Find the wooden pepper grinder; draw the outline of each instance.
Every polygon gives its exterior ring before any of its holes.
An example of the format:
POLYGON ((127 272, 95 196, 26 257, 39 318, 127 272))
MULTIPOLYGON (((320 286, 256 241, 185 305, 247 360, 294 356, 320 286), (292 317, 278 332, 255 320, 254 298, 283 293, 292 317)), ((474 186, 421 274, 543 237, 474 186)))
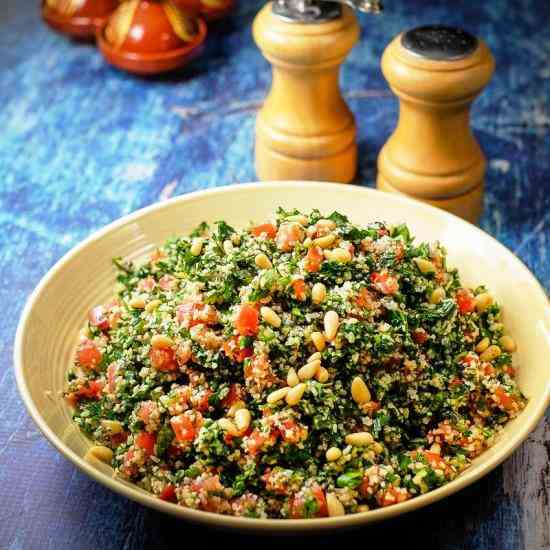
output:
POLYGON ((470 106, 490 79, 494 70, 494 60, 487 46, 471 34, 456 28, 440 26, 426 26, 413 29, 396 37, 387 47, 382 57, 382 72, 400 101, 400 113, 396 129, 382 149, 378 158, 378 172, 377 187, 383 190, 402 193, 442 208, 473 222, 477 221, 482 212, 483 196, 483 182, 486 165, 485 157, 471 131, 469 123, 470 106))
POLYGON ((334 0, 330 2, 319 0, 276 0, 267 4, 258 14, 253 25, 254 40, 273 67, 272 87, 258 115, 256 125, 256 172, 260 180, 319 180, 349 183, 355 176, 357 154, 355 121, 340 92, 338 79, 340 66, 359 37, 359 26, 353 10, 340 4, 346 4, 362 11, 380 11, 379 3, 360 0, 334 0))

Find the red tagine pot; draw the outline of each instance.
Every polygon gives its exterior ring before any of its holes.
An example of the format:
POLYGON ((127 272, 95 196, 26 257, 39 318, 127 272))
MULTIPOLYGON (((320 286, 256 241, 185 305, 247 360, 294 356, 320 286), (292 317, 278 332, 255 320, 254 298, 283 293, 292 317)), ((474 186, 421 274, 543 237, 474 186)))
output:
POLYGON ((42 16, 44 20, 50 27, 59 32, 80 39, 93 39, 97 31, 103 26, 112 12, 114 12, 119 5, 119 0, 44 0, 42 4, 42 16))
POLYGON ((207 30, 205 22, 197 16, 200 6, 199 0, 181 0, 177 2, 170 0, 127 0, 121 4, 98 33, 98 42, 100 50, 109 63, 128 72, 143 75, 150 75, 162 73, 180 68, 201 53, 207 30))

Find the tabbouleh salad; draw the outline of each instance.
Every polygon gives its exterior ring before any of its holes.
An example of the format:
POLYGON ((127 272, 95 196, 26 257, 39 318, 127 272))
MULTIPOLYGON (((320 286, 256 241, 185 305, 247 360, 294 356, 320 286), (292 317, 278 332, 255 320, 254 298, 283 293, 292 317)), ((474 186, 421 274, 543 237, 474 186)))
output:
POLYGON ((450 482, 492 443, 504 424, 524 408, 526 400, 516 385, 511 355, 517 345, 504 331, 500 308, 486 288, 468 289, 461 284, 458 272, 446 266, 446 252, 440 244, 416 244, 406 225, 390 226, 381 222, 359 227, 337 212, 325 217, 317 209, 307 214, 279 209, 273 220, 238 231, 222 221, 201 225, 187 237, 173 237, 139 265, 115 258, 119 273, 115 299, 90 311, 69 373, 65 396, 74 411, 74 422, 96 442, 87 456, 111 463, 116 474, 167 501, 199 510, 257 518, 312 518, 349 514, 399 503, 450 482))

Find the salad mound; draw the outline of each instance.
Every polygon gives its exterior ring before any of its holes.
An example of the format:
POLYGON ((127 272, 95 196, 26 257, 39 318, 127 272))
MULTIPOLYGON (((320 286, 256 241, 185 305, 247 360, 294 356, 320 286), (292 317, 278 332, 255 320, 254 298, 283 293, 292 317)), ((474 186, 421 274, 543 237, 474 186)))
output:
POLYGON ((516 385, 512 356, 516 346, 503 327, 500 308, 485 287, 466 288, 455 270, 447 267, 445 250, 440 244, 415 243, 406 225, 391 226, 378 222, 359 227, 339 213, 286 211, 280 208, 273 220, 238 231, 223 221, 198 226, 189 237, 172 237, 139 265, 117 258, 118 282, 114 300, 90 310, 68 377, 65 397, 73 409, 74 422, 95 441, 87 457, 112 463, 116 475, 131 481, 162 499, 204 511, 258 518, 312 518, 347 514, 397 504, 450 482, 493 442, 504 424, 524 408, 526 400, 516 385))

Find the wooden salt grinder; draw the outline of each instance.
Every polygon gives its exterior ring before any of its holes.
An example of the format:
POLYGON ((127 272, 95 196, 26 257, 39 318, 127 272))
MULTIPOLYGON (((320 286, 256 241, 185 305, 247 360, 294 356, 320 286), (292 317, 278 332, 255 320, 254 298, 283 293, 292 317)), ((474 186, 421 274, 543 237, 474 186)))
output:
POLYGON ((488 48, 482 41, 460 29, 440 26, 418 27, 398 36, 387 46, 382 59, 382 72, 400 101, 400 113, 396 129, 382 149, 378 158, 378 174, 377 185, 379 189, 405 194, 442 208, 473 222, 478 220, 483 209, 484 179, 486 164, 485 158, 470 129, 469 120, 471 104, 491 78, 494 68, 494 60, 488 48))
POLYGON ((273 66, 272 87, 257 117, 255 153, 257 174, 260 180, 318 180, 349 183, 355 176, 357 157, 356 132, 354 118, 342 97, 338 82, 340 66, 359 37, 359 26, 353 10, 337 2, 345 3, 363 11, 379 11, 379 3, 360 0, 334 0, 330 2, 310 0, 276 0, 267 4, 258 14, 253 25, 253 36, 263 54, 273 66))

